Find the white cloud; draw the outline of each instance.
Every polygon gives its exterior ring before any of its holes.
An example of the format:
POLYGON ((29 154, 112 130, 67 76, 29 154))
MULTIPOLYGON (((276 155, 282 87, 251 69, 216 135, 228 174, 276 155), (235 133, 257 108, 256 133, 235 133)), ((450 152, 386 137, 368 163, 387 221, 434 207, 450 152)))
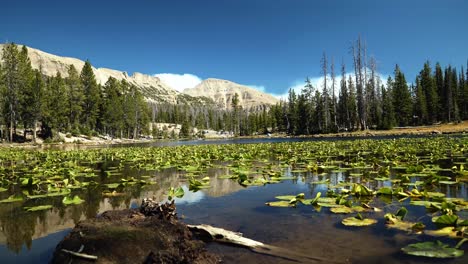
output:
POLYGON ((201 78, 195 75, 186 73, 182 74, 166 73, 162 73, 158 74, 153 75, 159 78, 166 84, 178 91, 181 92, 186 88, 192 88, 196 86, 202 82, 201 78))

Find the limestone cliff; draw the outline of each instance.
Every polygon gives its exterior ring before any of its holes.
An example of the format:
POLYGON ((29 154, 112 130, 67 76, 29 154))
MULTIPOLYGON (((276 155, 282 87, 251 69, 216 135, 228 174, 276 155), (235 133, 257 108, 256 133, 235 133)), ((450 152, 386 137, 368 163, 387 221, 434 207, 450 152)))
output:
POLYGON ((253 108, 256 109, 261 109, 262 107, 272 105, 277 103, 278 99, 272 96, 249 87, 226 80, 216 79, 211 78, 205 80, 195 87, 193 88, 186 89, 182 92, 192 96, 198 96, 202 95, 211 99, 222 108, 231 109, 232 107, 231 103, 234 96, 237 93, 239 97, 239 104, 242 108, 247 109, 253 108))

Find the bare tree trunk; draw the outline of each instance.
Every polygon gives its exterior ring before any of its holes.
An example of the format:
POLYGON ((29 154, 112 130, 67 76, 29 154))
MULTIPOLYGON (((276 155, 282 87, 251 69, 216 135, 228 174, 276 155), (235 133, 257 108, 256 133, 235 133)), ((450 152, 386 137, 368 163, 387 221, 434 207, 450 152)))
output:
POLYGON ((331 68, 332 87, 332 99, 334 115, 334 126, 336 130, 338 126, 337 121, 337 111, 336 107, 337 103, 335 93, 335 86, 336 82, 334 64, 334 60, 332 57, 331 68))
MULTIPOLYGON (((330 119, 329 104, 329 96, 327 84, 328 70, 328 64, 326 54, 327 53, 323 52, 322 63, 322 71, 324 78, 323 87, 324 107, 324 111, 325 117, 324 115, 325 121, 324 119, 325 130, 328 130, 329 123, 330 119)), ((329 131, 324 131, 327 132, 329 131)))

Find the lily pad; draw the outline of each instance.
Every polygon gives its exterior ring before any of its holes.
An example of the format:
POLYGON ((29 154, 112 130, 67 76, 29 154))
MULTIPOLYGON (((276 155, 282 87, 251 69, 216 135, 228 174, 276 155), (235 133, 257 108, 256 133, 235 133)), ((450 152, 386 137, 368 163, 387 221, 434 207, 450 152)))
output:
POLYGON ((372 225, 378 222, 376 219, 364 218, 358 213, 359 214, 355 217, 352 217, 346 218, 342 220, 342 224, 346 226, 367 226, 372 225))
POLYGON ((69 197, 64 197, 62 201, 63 204, 68 205, 76 205, 80 204, 84 202, 84 200, 82 200, 79 196, 75 195, 73 198, 69 197))
POLYGON ((465 251, 454 248, 451 248, 450 246, 439 241, 434 242, 423 242, 419 243, 411 244, 403 248, 402 247, 402 251, 407 254, 417 256, 421 256, 435 258, 454 258, 463 256, 464 252, 465 251))
POLYGON ((29 212, 39 211, 51 209, 54 206, 50 205, 39 205, 41 206, 29 207, 24 207, 25 210, 29 212))
POLYGON ((288 201, 280 200, 282 201, 267 202, 266 205, 274 207, 291 207, 295 205, 293 204, 292 204, 288 201))

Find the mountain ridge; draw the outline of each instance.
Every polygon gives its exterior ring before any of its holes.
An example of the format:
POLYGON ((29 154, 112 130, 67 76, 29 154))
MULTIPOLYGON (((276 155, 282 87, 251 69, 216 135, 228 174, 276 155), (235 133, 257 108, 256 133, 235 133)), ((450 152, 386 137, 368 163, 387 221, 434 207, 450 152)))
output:
MULTIPOLYGON (((103 67, 97 68, 93 66, 92 68, 98 83, 104 85, 110 77, 120 80, 124 80, 135 85, 140 89, 147 100, 157 102, 174 104, 183 103, 212 104, 213 102, 221 108, 230 109, 230 101, 236 92, 239 94, 239 105, 245 108, 257 108, 261 106, 276 104, 277 99, 270 95, 242 85, 226 80, 211 78, 206 79, 201 83, 195 87, 185 89, 182 93, 171 87, 158 77, 142 73, 134 72, 131 76, 127 72, 103 67), (224 88, 222 84, 225 84, 224 88)), ((80 59, 71 57, 55 55, 26 45, 31 64, 34 69, 41 69, 42 73, 47 76, 54 76, 59 72, 62 77, 67 77, 70 65, 73 65, 79 73, 86 62, 80 59)), ((6 44, 0 44, 0 57, 3 53, 3 46, 6 44)), ((24 45, 18 44, 18 48, 24 45)))

